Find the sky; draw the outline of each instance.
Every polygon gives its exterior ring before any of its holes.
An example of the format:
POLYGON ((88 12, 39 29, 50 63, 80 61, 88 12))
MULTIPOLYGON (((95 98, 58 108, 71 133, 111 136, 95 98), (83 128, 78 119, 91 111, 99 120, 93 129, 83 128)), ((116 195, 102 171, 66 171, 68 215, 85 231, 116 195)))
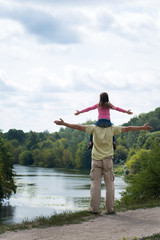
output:
POLYGON ((4 133, 11 129, 23 130, 25 132, 33 131, 40 132, 47 131, 51 132, 59 131, 60 127, 55 125, 53 121, 61 118, 67 122, 79 124, 89 120, 96 121, 98 117, 97 109, 92 111, 75 116, 75 111, 83 109, 98 103, 100 92, 107 92, 111 103, 126 110, 131 109, 134 115, 129 115, 111 109, 111 122, 115 125, 120 125, 141 114, 151 111, 160 106, 159 96, 160 86, 160 0, 154 0, 76 0, 0 0, 0 128, 4 133))

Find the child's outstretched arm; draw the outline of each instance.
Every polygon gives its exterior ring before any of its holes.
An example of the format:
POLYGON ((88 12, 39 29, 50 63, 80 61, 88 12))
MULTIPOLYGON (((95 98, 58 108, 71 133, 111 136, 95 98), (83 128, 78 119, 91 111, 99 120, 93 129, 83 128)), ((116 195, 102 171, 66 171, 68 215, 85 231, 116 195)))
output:
POLYGON ((74 115, 80 115, 78 114, 86 112, 96 109, 98 106, 98 104, 95 104, 97 105, 93 105, 92 107, 89 107, 80 111, 76 110, 76 114, 75 112, 74 115))
POLYGON ((121 108, 117 107, 116 108, 113 104, 111 109, 125 113, 129 114, 130 115, 134 113, 132 112, 131 112, 130 108, 129 110, 125 110, 121 108))

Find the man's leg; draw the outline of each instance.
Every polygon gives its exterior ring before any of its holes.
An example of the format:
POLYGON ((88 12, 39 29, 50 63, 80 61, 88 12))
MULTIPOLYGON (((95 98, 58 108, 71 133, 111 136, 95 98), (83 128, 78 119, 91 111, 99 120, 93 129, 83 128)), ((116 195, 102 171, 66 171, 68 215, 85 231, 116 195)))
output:
POLYGON ((92 168, 90 173, 91 185, 90 192, 91 194, 90 209, 91 212, 99 212, 100 203, 101 197, 101 186, 102 170, 102 161, 100 160, 92 160, 92 168))
POLYGON ((106 190, 106 194, 105 205, 108 213, 112 213, 114 210, 114 196, 115 192, 114 181, 113 164, 113 162, 112 157, 109 157, 103 160, 103 169, 104 179, 106 190))

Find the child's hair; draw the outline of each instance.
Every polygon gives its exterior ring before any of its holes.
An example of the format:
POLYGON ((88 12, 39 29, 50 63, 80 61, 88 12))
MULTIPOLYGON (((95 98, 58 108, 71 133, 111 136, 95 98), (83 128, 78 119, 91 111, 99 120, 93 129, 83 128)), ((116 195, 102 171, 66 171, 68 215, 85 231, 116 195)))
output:
POLYGON ((107 107, 112 108, 112 105, 109 101, 109 97, 107 93, 106 92, 102 92, 100 95, 99 103, 99 107, 104 108, 109 108, 107 107))

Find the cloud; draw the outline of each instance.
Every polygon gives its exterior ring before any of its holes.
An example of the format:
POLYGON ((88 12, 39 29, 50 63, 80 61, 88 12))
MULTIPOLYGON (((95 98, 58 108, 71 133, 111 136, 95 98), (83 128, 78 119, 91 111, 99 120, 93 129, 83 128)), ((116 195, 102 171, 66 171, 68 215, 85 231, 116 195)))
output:
POLYGON ((143 10, 139 9, 139 11, 133 11, 133 9, 119 9, 119 11, 114 11, 111 9, 107 10, 104 10, 97 15, 97 27, 101 30, 105 32, 106 31, 110 31, 130 41, 138 41, 136 42, 143 41, 144 39, 148 42, 150 42, 155 38, 153 37, 152 36, 154 31, 155 36, 156 34, 157 28, 157 24, 158 14, 153 17, 150 12, 143 10))
POLYGON ((16 9, 13 4, 12 8, 10 8, 10 6, 2 5, 3 6, 0 11, 0 17, 6 19, 11 19, 17 21, 22 24, 25 29, 31 34, 35 36, 39 41, 45 44, 46 43, 53 43, 64 44, 79 43, 81 39, 80 35, 77 30, 70 25, 67 25, 65 21, 62 20, 64 19, 60 19, 49 11, 45 9, 43 9, 43 10, 39 8, 35 9, 34 7, 24 7, 20 5, 16 6, 16 9))
POLYGON ((7 82, 7 78, 6 74, 2 71, 0 69, 0 90, 1 94, 4 93, 2 94, 6 93, 11 94, 11 93, 15 93, 16 90, 14 86, 7 82))
MULTIPOLYGON (((153 110, 159 103, 159 90, 160 86, 159 55, 160 35, 158 2, 145 0, 128 1, 124 0, 101 0, 97 1, 85 0, 79 1, 65 0, 34 0, 0 0, 0 65, 1 69, 0 74, 1 110, 3 118, 0 119, 1 128, 7 130, 11 128, 40 131, 47 129, 53 131, 52 120, 60 117, 69 122, 84 122, 89 119, 97 119, 97 112, 93 111, 78 117, 74 117, 74 111, 90 106, 98 102, 99 94, 104 91, 108 92, 112 103, 120 107, 133 110, 136 115, 142 112, 153 110)), ((117 113, 112 111, 114 124, 119 124, 129 120, 130 116, 117 113)))

